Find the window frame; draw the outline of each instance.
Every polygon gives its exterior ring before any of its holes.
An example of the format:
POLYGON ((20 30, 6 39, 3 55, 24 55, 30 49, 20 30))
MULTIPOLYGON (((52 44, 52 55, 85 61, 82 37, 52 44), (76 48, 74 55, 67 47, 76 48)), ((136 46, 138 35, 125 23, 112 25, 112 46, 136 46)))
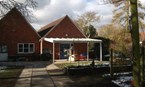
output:
POLYGON ((35 52, 35 43, 19 43, 17 44, 17 52, 18 54, 27 54, 28 53, 29 54, 29 53, 34 53, 35 52), (26 49, 24 45, 28 45, 28 48, 27 49, 28 49, 28 52, 25 52, 26 49), (20 47, 20 45, 22 45, 22 48, 21 49, 22 49, 22 52, 20 52, 20 48, 19 47, 20 47), (30 46, 33 46, 33 51, 30 46), (32 50, 32 51, 31 50, 32 50))
POLYGON ((4 44, 0 45, 0 53, 8 53, 8 46, 6 45, 2 45, 4 44), (4 50, 5 47, 6 50, 4 50))

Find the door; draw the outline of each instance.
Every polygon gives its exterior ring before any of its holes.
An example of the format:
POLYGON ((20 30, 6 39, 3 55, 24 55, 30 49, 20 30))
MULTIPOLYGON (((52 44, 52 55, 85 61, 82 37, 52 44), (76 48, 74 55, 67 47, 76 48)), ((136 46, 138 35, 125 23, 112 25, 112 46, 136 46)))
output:
POLYGON ((8 59, 8 50, 7 45, 0 45, 0 61, 7 61, 8 59))
POLYGON ((60 44, 60 59, 68 59, 69 57, 70 44, 60 44))

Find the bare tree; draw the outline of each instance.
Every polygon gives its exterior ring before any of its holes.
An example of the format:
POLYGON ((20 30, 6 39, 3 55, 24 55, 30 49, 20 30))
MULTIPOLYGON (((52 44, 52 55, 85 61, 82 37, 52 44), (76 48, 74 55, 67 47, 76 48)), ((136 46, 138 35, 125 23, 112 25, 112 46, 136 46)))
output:
POLYGON ((32 15, 33 17, 31 10, 37 7, 37 2, 34 0, 24 0, 23 2, 20 0, 1 0, 0 3, 0 16, 1 18, 5 16, 5 14, 13 8, 16 7, 23 15, 24 16, 28 19, 26 20, 29 20, 30 22, 32 15))
POLYGON ((132 41, 131 43, 131 36, 129 32, 128 34, 128 31, 119 25, 107 24, 109 25, 104 26, 99 29, 98 30, 98 34, 99 36, 107 38, 114 42, 113 45, 113 49, 126 55, 127 56, 131 56, 131 49, 132 43, 131 45, 132 41))
MULTIPOLYGON (((128 27, 131 14, 130 9, 131 11, 130 6, 130 0, 104 0, 107 4, 107 2, 112 4, 116 7, 115 8, 113 12, 114 15, 113 18, 112 22, 115 23, 119 23, 127 29, 128 27)), ((137 1, 138 7, 138 9, 139 13, 138 11, 139 24, 140 30, 141 28, 144 32, 145 25, 144 20, 145 11, 145 8, 139 0, 137 1)))
MULTIPOLYGON (((92 23, 99 22, 100 21, 100 17, 97 13, 92 11, 87 11, 89 12, 86 12, 79 16, 77 20, 76 21, 78 25, 82 30, 84 34, 88 37, 90 37, 90 32, 89 28, 91 28, 91 29, 95 27, 91 26, 94 24, 92 23)), ((97 32, 93 30, 95 33, 97 32)), ((92 33, 92 32, 91 31, 91 33, 92 33)))
MULTIPOLYGON (((140 62, 141 56, 139 40, 139 30, 141 27, 141 22, 143 22, 139 19, 144 19, 145 11, 145 7, 143 7, 139 1, 140 0, 109 0, 109 3, 112 3, 117 5, 121 7, 122 3, 127 2, 129 3, 128 6, 130 9, 127 11, 129 11, 128 14, 130 11, 130 20, 128 24, 129 24, 129 27, 131 31, 132 45, 132 53, 133 57, 132 55, 133 63, 133 77, 134 85, 133 83, 134 87, 145 87, 143 85, 144 85, 144 81, 141 81, 141 69, 142 67, 140 62), (140 85, 142 84, 142 86, 140 85)), ((144 74, 144 71, 143 72, 144 74)))

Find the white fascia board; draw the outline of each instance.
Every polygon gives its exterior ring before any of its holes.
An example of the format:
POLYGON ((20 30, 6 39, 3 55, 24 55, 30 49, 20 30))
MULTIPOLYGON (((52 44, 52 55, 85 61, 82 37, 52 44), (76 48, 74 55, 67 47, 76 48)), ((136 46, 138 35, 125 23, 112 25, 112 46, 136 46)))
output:
POLYGON ((89 43, 87 42, 99 43, 103 41, 101 40, 96 39, 84 38, 44 38, 44 40, 52 43, 56 42, 57 43, 68 43, 66 42, 75 43, 89 43))

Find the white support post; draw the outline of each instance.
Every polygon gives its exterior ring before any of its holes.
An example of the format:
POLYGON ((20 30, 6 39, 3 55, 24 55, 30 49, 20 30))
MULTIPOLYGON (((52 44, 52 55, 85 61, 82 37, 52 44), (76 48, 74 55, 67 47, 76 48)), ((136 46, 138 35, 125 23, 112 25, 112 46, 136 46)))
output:
POLYGON ((70 62, 71 64, 72 59, 71 61, 72 57, 72 53, 71 44, 70 42, 69 54, 69 59, 68 59, 70 62))
POLYGON ((53 65, 55 61, 55 43, 53 41, 53 65))
POLYGON ((102 61, 102 42, 100 42, 100 61, 102 61))
POLYGON ((87 43, 87 61, 89 61, 89 43, 87 43))
POLYGON ((41 38, 40 43, 40 54, 44 53, 42 52, 43 46, 43 40, 41 38))

